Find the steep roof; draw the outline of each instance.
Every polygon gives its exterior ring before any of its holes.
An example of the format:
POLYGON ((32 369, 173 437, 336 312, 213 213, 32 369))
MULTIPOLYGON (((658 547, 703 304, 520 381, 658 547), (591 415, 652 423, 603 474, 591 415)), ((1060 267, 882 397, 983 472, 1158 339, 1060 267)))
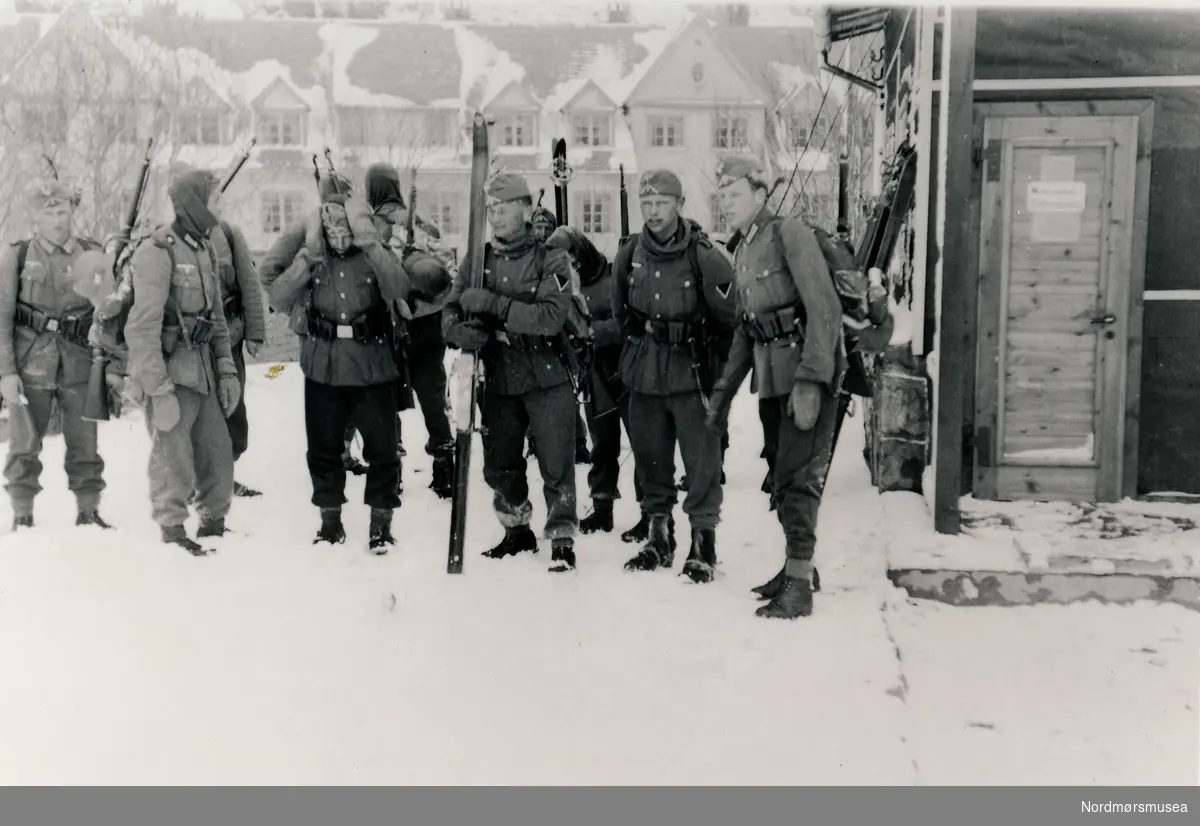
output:
POLYGON ((44 15, 12 15, 0 17, 0 43, 4 44, 0 51, 0 80, 7 76, 21 58, 42 37, 44 15))
POLYGON ((713 34, 743 67, 754 81, 761 84, 772 100, 777 100, 792 91, 803 77, 818 79, 820 75, 818 64, 820 46, 813 28, 801 26, 783 26, 775 27, 714 25, 713 34))
POLYGON ((459 98, 462 67, 453 30, 441 25, 385 23, 373 26, 377 33, 375 38, 354 53, 346 65, 346 78, 352 86, 373 94, 394 96, 422 105, 459 98))
MULTIPOLYGON (((261 19, 227 20, 196 18, 147 16, 121 18, 121 23, 134 36, 147 38, 160 47, 173 50, 190 49, 207 55, 225 71, 236 74, 245 74, 264 62, 276 62, 290 70, 292 82, 303 87, 317 86, 320 60, 325 48, 318 32, 327 21, 286 19, 272 20, 261 19)), ((106 20, 106 25, 113 25, 115 21, 106 20)))

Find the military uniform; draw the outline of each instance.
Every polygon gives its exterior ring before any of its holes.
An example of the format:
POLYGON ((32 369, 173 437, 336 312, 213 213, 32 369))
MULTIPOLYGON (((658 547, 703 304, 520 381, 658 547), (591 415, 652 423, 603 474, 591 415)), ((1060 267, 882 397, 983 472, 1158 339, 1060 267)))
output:
POLYGON ((137 396, 144 398, 148 428, 152 438, 149 466, 152 517, 161 526, 164 542, 179 545, 199 556, 206 551, 187 537, 184 529, 190 495, 193 490, 201 524, 198 536, 223 536, 233 493, 233 449, 225 419, 240 400, 240 384, 232 354, 214 258, 208 243, 208 227, 197 223, 197 214, 216 222, 205 206, 214 181, 207 173, 195 172, 180 176, 169 189, 178 217, 169 227, 160 227, 134 251, 130 261, 134 298, 124 330, 129 353, 129 376, 137 396))
MULTIPOLYGON (((815 233, 799 220, 778 217, 763 209, 747 229, 734 257, 739 319, 728 362, 714 394, 709 426, 719 426, 742 382, 753 368, 753 387, 765 407, 763 420, 778 423, 774 463, 774 497, 786 540, 786 561, 783 582, 769 604, 759 609, 759 616, 792 617, 811 614, 817 517, 826 469, 830 460, 838 389, 846 366, 841 327, 841 304, 815 233)), ((733 159, 719 169, 719 187, 729 186, 745 177, 754 187, 767 188, 756 161, 733 159)))
POLYGON ((390 246, 403 262, 413 289, 408 302, 412 317, 407 323, 407 368, 412 393, 420 407, 427 434, 425 451, 432 459, 432 478, 430 487, 440 498, 450 498, 453 486, 454 439, 449 418, 445 362, 446 346, 442 333, 442 312, 452 279, 454 261, 447 251, 438 247, 433 236, 438 231, 414 216, 414 228, 421 232, 418 237, 407 239, 399 229, 398 219, 408 217, 401 211, 407 209, 400 187, 398 173, 390 164, 376 163, 366 173, 366 186, 369 203, 375 211, 377 226, 389 241, 390 246))
MULTIPOLYGON (((620 363, 621 382, 630 390, 631 443, 644 489, 642 507, 651 518, 650 535, 640 552, 625 565, 629 570, 651 570, 672 565, 670 518, 678 495, 674 471, 675 444, 680 445, 689 487, 682 506, 691 521, 692 539, 684 573, 697 582, 711 582, 717 560, 715 534, 722 504, 720 436, 704 427, 708 394, 725 356, 734 318, 730 261, 712 247, 697 223, 679 218, 672 236, 661 240, 646 230, 622 242, 613 266, 614 315, 625 334, 620 363)), ((671 172, 646 172, 638 190, 641 197, 657 194, 682 197, 680 181, 671 172)))
MULTIPOLYGON (((581 290, 590 314, 594 345, 590 379, 590 402, 586 405, 587 427, 592 436, 591 466, 587 476, 594 511, 580 522, 582 533, 607 532, 613 530, 613 501, 620 497, 619 484, 622 424, 629 434, 629 394, 621 381, 619 373, 623 336, 612 309, 612 275, 610 263, 581 232, 567 228, 572 240, 572 251, 580 278, 581 290)), ((642 491, 635 462, 634 494, 638 504, 642 502, 642 491)))
MULTIPOLYGON (((4 471, 16 526, 32 526, 34 499, 40 491, 41 448, 56 407, 62 414, 62 430, 66 446, 65 466, 69 488, 76 495, 79 523, 107 527, 96 513, 104 486, 104 463, 98 452, 97 424, 82 419, 91 364, 87 338, 92 316, 91 303, 73 291, 71 268, 82 253, 99 245, 73 237, 60 246, 37 235, 6 247, 0 255, 0 373, 10 411, 8 447, 4 471)), ((29 207, 38 210, 77 203, 75 194, 57 182, 39 182, 30 194, 29 207)))
MULTIPOLYGON (((245 396, 246 384, 245 342, 254 342, 260 345, 265 343, 267 334, 264 301, 252 255, 243 233, 239 229, 223 221, 210 235, 222 294, 223 308, 229 332, 231 349, 241 387, 241 396, 237 406, 227 420, 235 463, 247 451, 249 430, 245 396)), ((254 496, 259 493, 235 482, 235 495, 254 496)))
MULTIPOLYGON (((493 492, 493 507, 506 533, 502 541, 484 554, 495 559, 538 548, 530 523, 532 515, 523 442, 527 431, 533 435, 548 509, 544 535, 552 540, 552 571, 569 570, 575 568, 574 537, 578 527, 574 455, 575 419, 577 404, 564 334, 580 322, 571 281, 573 276, 566 250, 542 246, 529 232, 527 227, 517 238, 492 240, 485 262, 483 288, 468 287, 469 260, 460 268, 444 311, 444 331, 447 341, 460 349, 481 350, 485 379, 481 401, 485 481, 493 492)), ((487 194, 492 203, 531 200, 527 182, 517 174, 499 173, 487 183, 487 194)))
POLYGON ((347 198, 344 206, 327 202, 309 222, 304 248, 293 263, 304 285, 305 300, 301 302, 308 333, 301 339, 300 364, 305 377, 305 417, 308 446, 308 465, 313 487, 312 503, 322 510, 322 526, 316 540, 338 543, 346 538, 341 522, 341 508, 345 501, 346 470, 342 458, 346 428, 353 425, 362 436, 364 457, 368 463, 364 501, 371 508, 370 549, 383 554, 395 543, 391 533, 392 511, 400 505, 396 385, 402 376, 397 362, 394 307, 406 301, 410 287, 402 266, 381 241, 366 204, 347 198), (353 244, 337 255, 328 242, 328 215, 336 215, 347 220, 353 244))

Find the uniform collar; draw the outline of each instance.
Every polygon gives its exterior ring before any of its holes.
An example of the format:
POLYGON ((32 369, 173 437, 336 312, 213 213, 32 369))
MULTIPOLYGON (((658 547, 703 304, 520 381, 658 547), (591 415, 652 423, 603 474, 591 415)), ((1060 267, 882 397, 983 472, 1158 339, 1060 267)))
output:
POLYGON ((39 235, 38 240, 45 252, 51 254, 60 251, 68 255, 72 255, 77 251, 78 247, 74 237, 69 237, 65 244, 61 246, 55 244, 48 239, 39 235))
POLYGON ((748 242, 755 237, 759 230, 767 223, 775 217, 764 207, 758 214, 752 222, 749 229, 746 234, 744 240, 748 242))

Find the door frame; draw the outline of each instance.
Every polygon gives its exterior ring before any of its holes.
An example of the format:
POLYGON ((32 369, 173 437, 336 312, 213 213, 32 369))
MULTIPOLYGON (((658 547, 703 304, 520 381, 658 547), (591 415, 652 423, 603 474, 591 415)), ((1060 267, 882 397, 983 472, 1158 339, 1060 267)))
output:
MULTIPOLYGON (((1137 498, 1143 339, 1143 312, 1151 172, 1154 100, 1140 97, 1128 99, 1001 101, 977 101, 974 105, 973 138, 977 145, 980 173, 973 184, 971 209, 975 230, 972 234, 971 260, 977 284, 982 288, 982 202, 986 179, 981 166, 987 161, 983 138, 987 118, 1032 117, 1130 116, 1137 118, 1138 144, 1134 169, 1133 194, 1133 224, 1130 230, 1130 254, 1125 359, 1122 393, 1124 408, 1119 428, 1123 439, 1120 457, 1120 497, 1137 498)), ((981 340, 978 334, 984 323, 984 311, 989 308, 976 296, 976 337, 972 362, 971 401, 973 408, 982 389, 976 379, 981 340)), ((994 448, 992 444, 981 442, 976 433, 972 451, 972 493, 981 497, 979 455, 994 448)))

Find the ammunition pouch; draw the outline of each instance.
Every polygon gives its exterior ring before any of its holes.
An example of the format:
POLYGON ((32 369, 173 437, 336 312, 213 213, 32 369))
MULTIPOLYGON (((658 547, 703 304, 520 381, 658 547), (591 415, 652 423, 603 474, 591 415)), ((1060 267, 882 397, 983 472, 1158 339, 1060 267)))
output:
POLYGON ((765 345, 781 339, 799 340, 803 338, 806 318, 802 307, 786 307, 779 310, 752 315, 744 315, 741 321, 743 329, 747 336, 756 343, 765 345))
POLYGON ((81 312, 60 317, 52 316, 25 303, 17 301, 14 318, 16 324, 27 328, 38 334, 52 333, 81 346, 88 346, 88 338, 93 319, 94 311, 90 309, 81 312))
POLYGON ((181 344, 187 348, 203 347, 209 344, 213 339, 215 324, 209 312, 197 314, 177 314, 169 311, 164 314, 162 341, 164 354, 169 356, 181 344))
POLYGON ((657 343, 670 346, 681 346, 706 338, 706 326, 703 321, 698 322, 652 319, 648 316, 630 308, 628 312, 626 324, 626 334, 635 337, 649 337, 657 343))
POLYGON ((390 315, 383 309, 367 312, 354 319, 348 324, 338 324, 323 317, 314 309, 310 308, 307 315, 307 326, 308 334, 316 338, 330 341, 339 339, 352 340, 365 344, 394 344, 394 328, 390 315))
POLYGON ((244 311, 241 296, 237 294, 232 294, 225 297, 223 301, 223 313, 226 318, 243 317, 244 311))

